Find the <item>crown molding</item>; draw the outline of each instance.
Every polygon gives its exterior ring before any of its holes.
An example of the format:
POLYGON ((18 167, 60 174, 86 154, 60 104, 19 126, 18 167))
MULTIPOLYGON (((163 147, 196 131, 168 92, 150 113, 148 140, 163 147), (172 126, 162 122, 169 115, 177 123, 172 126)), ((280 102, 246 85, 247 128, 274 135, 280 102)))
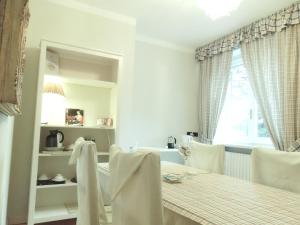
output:
POLYGON ((187 53, 191 53, 193 54, 195 53, 195 49, 188 47, 180 45, 170 42, 154 38, 143 35, 137 34, 136 37, 136 41, 143 42, 145 43, 154 45, 166 48, 187 53))
MULTIPOLYGON (((132 17, 126 16, 109 11, 105 10, 95 7, 93 7, 87 4, 79 2, 75 0, 44 0, 51 3, 63 6, 69 8, 88 13, 101 16, 106 18, 109 19, 117 21, 134 26, 136 26, 136 19, 132 17)), ((158 39, 143 35, 136 35, 136 41, 142 42, 154 45, 171 49, 187 53, 193 53, 194 55, 195 49, 166 41, 159 39, 158 39)))
POLYGON ((121 22, 127 24, 131 25, 136 26, 136 19, 132 17, 126 16, 109 11, 105 10, 95 7, 90 6, 90 5, 73 0, 45 0, 47 1, 54 4, 60 5, 77 10, 84 12, 101 16, 106 18, 109 19, 121 22))

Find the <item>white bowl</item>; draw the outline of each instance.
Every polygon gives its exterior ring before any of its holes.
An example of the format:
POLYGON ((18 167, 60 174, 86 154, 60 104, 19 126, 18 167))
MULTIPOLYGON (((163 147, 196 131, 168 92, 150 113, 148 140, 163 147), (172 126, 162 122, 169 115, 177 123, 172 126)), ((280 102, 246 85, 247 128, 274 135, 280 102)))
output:
POLYGON ((40 181, 46 181, 51 179, 45 174, 43 174, 39 176, 38 179, 40 181))
POLYGON ((65 181, 65 179, 61 174, 57 174, 53 179, 52 177, 52 181, 57 182, 61 182, 65 181))

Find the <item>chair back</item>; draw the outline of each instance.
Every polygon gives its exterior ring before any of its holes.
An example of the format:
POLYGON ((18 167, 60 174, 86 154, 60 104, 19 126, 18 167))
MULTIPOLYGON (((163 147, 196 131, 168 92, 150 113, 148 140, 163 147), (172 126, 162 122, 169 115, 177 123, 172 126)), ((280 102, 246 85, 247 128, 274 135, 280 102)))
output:
POLYGON ((90 141, 86 141, 82 138, 79 138, 76 142, 70 160, 70 164, 76 164, 76 172, 78 185, 77 189, 78 203, 78 210, 77 225, 98 225, 106 223, 107 221, 100 185, 98 179, 97 169, 96 144, 90 141))
POLYGON ((269 149, 256 148, 252 150, 251 159, 251 177, 253 182, 257 183, 298 193, 300 193, 300 152, 285 152, 269 149))
POLYGON ((109 163, 111 175, 110 179, 111 185, 112 217, 112 221, 113 225, 162 225, 162 208, 161 187, 160 164, 160 157, 158 153, 152 152, 149 150, 137 151, 133 153, 124 152, 118 146, 112 146, 110 152, 110 161, 109 163))
POLYGON ((198 142, 192 141, 191 146, 191 154, 186 161, 186 165, 197 168, 202 170, 206 170, 210 172, 215 173, 224 174, 224 170, 225 150, 225 146, 223 145, 217 145, 203 144, 198 142))

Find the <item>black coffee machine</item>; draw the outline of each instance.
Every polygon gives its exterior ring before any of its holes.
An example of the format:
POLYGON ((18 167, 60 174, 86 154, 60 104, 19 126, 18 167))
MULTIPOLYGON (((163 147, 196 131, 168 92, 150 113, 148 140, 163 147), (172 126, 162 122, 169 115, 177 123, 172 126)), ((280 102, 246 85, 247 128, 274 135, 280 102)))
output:
POLYGON ((169 149, 174 149, 176 145, 176 141, 177 142, 175 137, 171 136, 169 138, 168 136, 168 141, 167 145, 169 149))
POLYGON ((57 130, 49 130, 50 134, 47 136, 46 141, 46 147, 62 147, 62 144, 64 140, 64 135, 61 131, 57 130))

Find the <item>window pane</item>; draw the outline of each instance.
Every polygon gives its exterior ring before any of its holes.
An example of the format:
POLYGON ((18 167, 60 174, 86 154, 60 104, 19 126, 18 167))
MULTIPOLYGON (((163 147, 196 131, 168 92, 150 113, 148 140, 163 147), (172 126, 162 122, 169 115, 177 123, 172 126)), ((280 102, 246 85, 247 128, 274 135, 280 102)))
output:
POLYGON ((232 66, 230 82, 229 91, 227 95, 226 102, 228 106, 228 109, 232 128, 234 133, 240 137, 244 137, 244 138, 248 137, 250 133, 251 125, 249 122, 251 109, 252 106, 251 101, 252 98, 249 86, 248 78, 246 75, 244 66, 238 65, 233 67, 232 66))
POLYGON ((247 73, 243 63, 240 50, 235 50, 233 54, 233 59, 227 94, 225 100, 224 106, 220 117, 214 142, 228 144, 248 144, 261 141, 258 138, 264 138, 264 143, 269 136, 261 114, 258 109, 257 104, 252 91, 247 73))
POLYGON ((257 134, 258 137, 270 137, 266 126, 263 119, 261 111, 258 111, 257 122, 257 129, 258 133, 257 134))

